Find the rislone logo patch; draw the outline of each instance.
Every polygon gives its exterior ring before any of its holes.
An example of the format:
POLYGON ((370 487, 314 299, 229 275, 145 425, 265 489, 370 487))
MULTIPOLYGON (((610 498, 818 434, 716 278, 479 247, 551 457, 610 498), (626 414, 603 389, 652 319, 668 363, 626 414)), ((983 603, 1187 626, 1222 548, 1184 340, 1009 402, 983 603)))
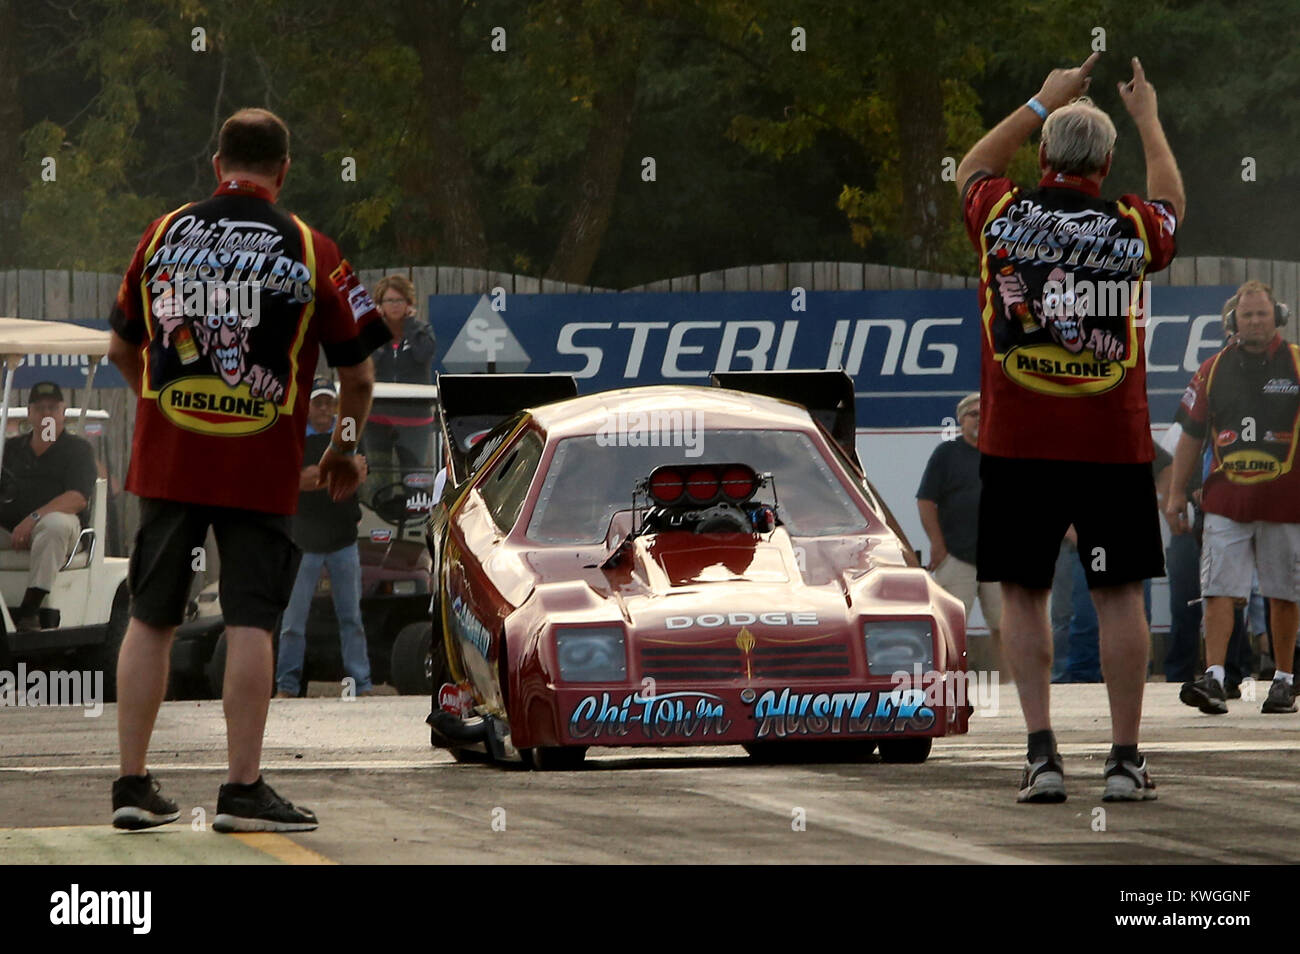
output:
POLYGON ((1230 482, 1236 484, 1251 484, 1270 481, 1279 477, 1289 469, 1274 457, 1264 452, 1252 450, 1243 450, 1226 455, 1221 461, 1221 470, 1230 482))
POLYGON ((231 388, 219 378, 207 376, 191 376, 168 383, 159 393, 157 400, 159 408, 168 420, 182 428, 200 433, 228 436, 240 436, 263 431, 275 423, 279 411, 271 400, 253 397, 247 384, 243 383, 231 388))
POLYGON ((1125 377, 1125 369, 1122 362, 1097 358, 1090 354, 1073 354, 1055 343, 1043 343, 1018 347, 1007 353, 1003 361, 1004 372, 1018 385, 1039 393, 1071 397, 1080 397, 1106 392, 1119 385, 1125 377))

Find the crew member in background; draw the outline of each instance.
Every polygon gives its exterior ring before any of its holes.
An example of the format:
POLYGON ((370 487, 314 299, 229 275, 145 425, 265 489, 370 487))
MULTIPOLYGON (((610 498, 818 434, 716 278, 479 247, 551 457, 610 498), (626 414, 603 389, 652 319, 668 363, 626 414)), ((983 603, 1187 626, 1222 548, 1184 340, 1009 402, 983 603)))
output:
MULTIPOLYGON (((356 494, 336 503, 321 483, 318 462, 327 449, 336 423, 337 394, 330 378, 318 378, 312 385, 297 510, 292 521, 292 538, 303 553, 287 608, 281 621, 276 680, 278 698, 293 698, 300 695, 306 646, 306 625, 314 594, 323 568, 328 574, 333 605, 338 622, 341 653, 344 669, 358 697, 374 694, 361 608, 361 568, 356 529, 362 515, 356 494)), ((366 459, 359 456, 364 480, 366 459)))
POLYGON ((11 610, 17 631, 40 629, 39 609, 54 585, 57 574, 67 560, 88 517, 89 502, 93 498, 97 472, 93 450, 86 440, 65 430, 66 405, 60 388, 54 382, 40 382, 31 389, 28 399, 29 432, 7 440, 3 453, 3 478, 0 485, 0 549, 31 550, 26 590, 19 606, 11 610))
MULTIPOLYGON (((980 482, 978 440, 980 421, 980 395, 974 392, 961 399, 956 408, 956 420, 961 430, 957 439, 942 441, 934 450, 926 466, 916 497, 921 521, 930 542, 930 560, 927 566, 937 583, 963 601, 968 619, 978 594, 985 620, 990 630, 990 652, 971 668, 999 668, 999 630, 1001 618, 1001 593, 996 583, 977 583, 975 562, 981 486, 980 482)), ((973 642, 967 641, 973 657, 978 652, 973 642)))
POLYGON ((1188 533, 1186 482, 1200 462, 1200 443, 1208 438, 1214 459, 1202 490, 1202 507, 1205 513, 1201 560, 1201 591, 1204 603, 1207 672, 1181 686, 1180 700, 1209 714, 1226 713, 1225 659, 1234 622, 1234 601, 1250 598, 1253 574, 1257 572, 1261 594, 1269 601, 1276 669, 1262 709, 1264 713, 1296 713, 1293 662, 1300 611, 1300 474, 1294 470, 1300 402, 1300 347, 1284 342, 1279 332, 1288 312, 1266 284, 1251 280, 1242 285, 1228 306, 1226 325, 1232 337, 1221 351, 1201 365, 1183 397, 1177 419, 1183 430, 1174 457, 1173 487, 1166 510, 1172 531, 1188 533))
POLYGON ((1118 91, 1141 136, 1147 171, 1147 201, 1133 194, 1109 201, 1099 194, 1112 161, 1117 132, 1110 118, 1083 96, 1099 54, 1094 53, 1078 68, 1052 71, 1036 95, 983 137, 960 162, 957 176, 967 231, 980 256, 981 366, 981 526, 999 529, 978 534, 977 579, 1003 583, 1002 639, 1028 729, 1028 753, 1017 797, 1020 802, 1058 802, 1065 799, 1064 770, 1049 719, 1052 641, 1047 602, 1062 535, 1072 523, 1099 618, 1102 663, 1110 706, 1112 746, 1104 771, 1104 800, 1145 800, 1156 794, 1138 744, 1149 644, 1141 581, 1164 573, 1145 377, 1145 307, 1140 290, 1145 273, 1165 268, 1175 255, 1174 230, 1185 209, 1182 182, 1158 119, 1156 94, 1135 57, 1132 79, 1118 91), (1005 176, 1013 157, 1042 122, 1038 160, 1043 176, 1035 189, 1023 190, 1005 176), (1127 292, 1118 303, 1100 293, 1118 284, 1127 292))
MULTIPOLYGON (((372 355, 377 382, 392 382, 429 385, 431 381, 431 369, 436 350, 436 339, 429 325, 417 317, 415 288, 410 280, 398 273, 379 280, 375 295, 382 317, 392 336, 392 341, 378 348, 372 355)), ((404 471, 430 466, 430 441, 434 418, 428 407, 408 401, 375 400, 365 436, 365 450, 374 467, 390 467, 391 456, 396 455, 396 467, 404 471)))

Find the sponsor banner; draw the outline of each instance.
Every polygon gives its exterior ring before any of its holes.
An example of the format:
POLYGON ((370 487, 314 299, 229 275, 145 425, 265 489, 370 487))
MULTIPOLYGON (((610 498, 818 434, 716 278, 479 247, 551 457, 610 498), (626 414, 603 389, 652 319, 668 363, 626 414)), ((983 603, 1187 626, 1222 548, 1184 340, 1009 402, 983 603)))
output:
MULTIPOLYGON (((439 363, 440 370, 459 373, 487 370, 572 373, 583 393, 618 387, 666 383, 706 385, 714 370, 844 369, 854 378, 859 427, 904 427, 933 425, 952 414, 957 399, 979 387, 981 327, 975 290, 950 290, 807 292, 801 299, 788 292, 703 293, 535 294, 430 296, 429 316, 439 340, 451 342, 439 363)), ((1222 346, 1220 307, 1235 289, 1229 286, 1182 287, 1153 286, 1151 316, 1147 321, 1148 390, 1154 421, 1172 421, 1177 402, 1199 364, 1222 346)), ((1013 370, 1027 386, 1053 393, 1062 378, 1086 381, 1088 390, 1099 393, 1114 387, 1126 372, 1116 361, 1099 359, 1090 352, 1075 355, 1053 343, 1020 348, 1013 370)))

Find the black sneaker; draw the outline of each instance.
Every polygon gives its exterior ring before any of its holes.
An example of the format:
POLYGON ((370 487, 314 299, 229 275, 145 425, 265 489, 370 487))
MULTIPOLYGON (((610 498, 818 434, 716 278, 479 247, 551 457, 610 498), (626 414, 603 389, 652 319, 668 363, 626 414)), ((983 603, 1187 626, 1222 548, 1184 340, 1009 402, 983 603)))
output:
POLYGON ((1199 678, 1185 683, 1181 686, 1179 698, 1184 704, 1195 707, 1208 714, 1226 714, 1228 710, 1225 691, 1221 683, 1208 672, 1199 678))
POLYGON ((1017 798, 1018 803, 1058 803, 1066 800, 1063 766, 1058 754, 1050 757, 1040 757, 1032 761, 1026 761, 1020 789, 1017 798))
POLYGON ((308 809, 296 807, 280 796, 259 776, 258 780, 250 785, 229 783, 221 785, 213 828, 216 832, 294 832, 315 830, 318 826, 317 816, 308 809))
POLYGON ((1294 713, 1298 711, 1295 702, 1294 687, 1281 679, 1273 679, 1269 691, 1261 709, 1265 714, 1294 713))
POLYGON ((1109 758, 1106 763, 1103 801, 1134 801, 1153 800, 1157 798, 1156 787, 1152 781, 1148 772, 1145 757, 1137 763, 1109 758))
POLYGON ((177 804, 161 795, 159 783, 148 773, 144 776, 121 776, 112 785, 113 826, 118 829, 137 830, 163 825, 177 820, 180 814, 177 804))
POLYGON ((1242 694, 1239 683, 1230 683, 1225 685, 1225 699, 1242 699, 1242 694))

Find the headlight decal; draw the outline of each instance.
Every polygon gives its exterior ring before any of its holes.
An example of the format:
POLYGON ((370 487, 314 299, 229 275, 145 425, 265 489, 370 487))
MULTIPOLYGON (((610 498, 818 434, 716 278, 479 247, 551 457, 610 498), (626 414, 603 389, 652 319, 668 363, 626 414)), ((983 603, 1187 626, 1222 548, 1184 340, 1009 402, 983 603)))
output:
POLYGON ((900 672, 912 673, 918 665, 923 673, 934 669, 934 641, 932 621, 928 619, 873 619, 862 622, 869 673, 873 676, 888 676, 900 672))
POLYGON ((621 682, 627 679, 627 663, 625 637, 621 628, 609 627, 587 627, 583 628, 563 628, 555 630, 555 643, 561 678, 567 682, 621 682))

